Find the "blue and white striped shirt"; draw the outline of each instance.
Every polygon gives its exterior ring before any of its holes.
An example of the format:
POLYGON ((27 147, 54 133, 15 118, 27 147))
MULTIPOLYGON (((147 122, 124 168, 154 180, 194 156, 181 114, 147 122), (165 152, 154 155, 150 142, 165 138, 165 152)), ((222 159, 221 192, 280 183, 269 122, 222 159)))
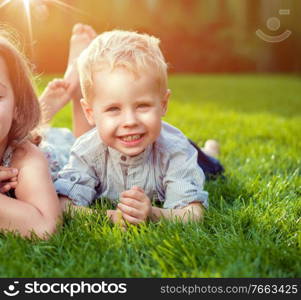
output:
POLYGON ((78 138, 71 150, 69 162, 59 173, 55 185, 58 193, 71 199, 75 205, 89 206, 96 198, 103 197, 110 199, 113 203, 117 203, 121 192, 128 190, 135 186, 141 187, 150 199, 164 202, 163 208, 182 208, 193 202, 199 202, 208 208, 208 193, 203 190, 205 178, 204 173, 197 163, 197 152, 181 131, 163 121, 160 135, 156 142, 150 145, 140 154, 134 157, 127 156, 104 144, 100 138, 95 128, 78 138))

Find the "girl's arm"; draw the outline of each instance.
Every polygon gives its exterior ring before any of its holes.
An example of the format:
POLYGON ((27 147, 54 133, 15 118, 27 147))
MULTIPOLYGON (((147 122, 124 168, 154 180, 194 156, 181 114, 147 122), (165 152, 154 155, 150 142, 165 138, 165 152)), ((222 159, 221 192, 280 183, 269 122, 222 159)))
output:
POLYGON ((43 153, 31 143, 27 142, 15 151, 12 166, 19 170, 18 177, 18 183, 15 191, 16 199, 0 194, 0 229, 19 232, 23 236, 30 236, 33 230, 39 237, 44 238, 55 231, 57 222, 61 214, 60 205, 51 178, 48 167, 48 163, 43 153))

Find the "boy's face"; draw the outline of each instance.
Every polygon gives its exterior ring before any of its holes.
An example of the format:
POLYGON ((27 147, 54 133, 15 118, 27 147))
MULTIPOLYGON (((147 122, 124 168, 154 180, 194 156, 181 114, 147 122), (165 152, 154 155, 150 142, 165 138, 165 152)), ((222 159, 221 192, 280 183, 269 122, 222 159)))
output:
POLYGON ((161 117, 166 113, 169 94, 168 90, 163 96, 157 81, 151 72, 140 72, 139 77, 135 77, 132 73, 122 68, 119 68, 111 72, 105 71, 97 72, 93 74, 93 98, 88 102, 84 100, 81 101, 86 117, 91 125, 96 125, 99 134, 104 143, 124 154, 130 156, 134 156, 139 154, 144 151, 147 146, 151 144, 158 138, 161 128, 161 117))

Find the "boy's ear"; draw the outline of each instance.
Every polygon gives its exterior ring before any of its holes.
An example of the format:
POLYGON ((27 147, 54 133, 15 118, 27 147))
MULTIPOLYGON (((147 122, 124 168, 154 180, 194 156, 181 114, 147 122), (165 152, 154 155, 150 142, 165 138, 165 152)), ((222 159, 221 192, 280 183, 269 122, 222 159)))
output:
POLYGON ((83 111, 88 122, 91 126, 95 126, 95 123, 93 114, 93 110, 91 106, 85 99, 81 99, 80 101, 83 111))
POLYGON ((166 116, 165 115, 167 111, 169 99, 171 94, 171 90, 169 89, 167 89, 164 95, 162 100, 161 101, 162 112, 162 116, 166 116))

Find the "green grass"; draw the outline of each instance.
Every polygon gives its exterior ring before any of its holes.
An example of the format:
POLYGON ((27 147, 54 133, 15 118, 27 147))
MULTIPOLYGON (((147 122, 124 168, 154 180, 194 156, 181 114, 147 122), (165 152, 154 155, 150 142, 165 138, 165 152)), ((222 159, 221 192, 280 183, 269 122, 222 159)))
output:
MULTIPOLYGON (((301 83, 299 77, 291 76, 247 75, 200 76, 194 75, 175 75, 170 78, 170 86, 173 92, 168 114, 166 120, 181 129, 188 137, 201 144, 208 138, 218 139, 222 146, 221 160, 226 168, 225 178, 206 183, 206 188, 210 194, 210 207, 203 223, 182 224, 163 221, 156 224, 147 224, 139 228, 131 227, 127 232, 123 232, 110 224, 104 216, 105 207, 97 204, 95 209, 100 213, 88 217, 79 215, 72 219, 67 215, 65 219, 65 225, 48 241, 22 239, 11 234, 0 236, 0 276, 5 277, 221 277, 301 277, 301 170, 301 83)), ((56 117, 53 126, 71 126, 70 105, 56 117)), ((40 90, 47 80, 45 76, 40 83, 40 90)))

